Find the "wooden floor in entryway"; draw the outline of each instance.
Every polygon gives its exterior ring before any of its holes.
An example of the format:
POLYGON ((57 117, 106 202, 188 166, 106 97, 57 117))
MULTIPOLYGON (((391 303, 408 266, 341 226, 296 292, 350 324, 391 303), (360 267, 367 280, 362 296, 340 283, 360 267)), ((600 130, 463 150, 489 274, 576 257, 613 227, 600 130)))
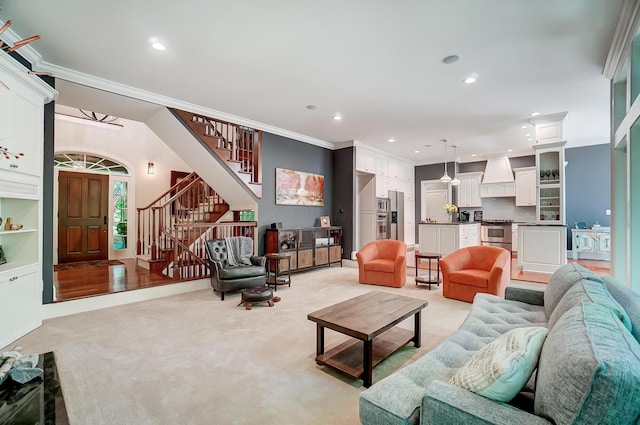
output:
POLYGON ((164 285, 178 282, 180 281, 167 276, 154 273, 136 264, 136 259, 121 259, 122 264, 87 268, 88 269, 55 271, 53 277, 56 294, 55 302, 108 294, 118 292, 164 285))
MULTIPOLYGON (((522 270, 522 266, 519 265, 516 257, 512 257, 511 276, 512 280, 517 280, 541 283, 548 283, 551 276, 551 274, 544 273, 526 272, 522 270)), ((585 267, 600 276, 603 275, 610 275, 610 261, 592 260, 578 260, 568 259, 568 263, 577 263, 585 267)))

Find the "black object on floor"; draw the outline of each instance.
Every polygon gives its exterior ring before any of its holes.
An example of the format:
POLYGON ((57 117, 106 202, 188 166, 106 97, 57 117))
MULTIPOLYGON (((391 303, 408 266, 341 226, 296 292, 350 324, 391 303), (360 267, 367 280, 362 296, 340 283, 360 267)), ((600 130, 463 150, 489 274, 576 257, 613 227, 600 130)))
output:
POLYGON ((38 366, 44 370, 43 377, 35 379, 25 384, 19 384, 9 379, 0 386, 0 424, 8 425, 31 424, 54 425, 69 425, 65 404, 60 385, 55 359, 53 352, 49 352, 40 355, 38 366))

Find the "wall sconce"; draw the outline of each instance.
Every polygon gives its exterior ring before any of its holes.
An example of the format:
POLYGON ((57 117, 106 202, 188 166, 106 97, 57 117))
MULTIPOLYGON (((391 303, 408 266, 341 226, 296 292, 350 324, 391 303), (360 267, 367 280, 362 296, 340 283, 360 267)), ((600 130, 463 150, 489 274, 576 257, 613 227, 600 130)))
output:
POLYGON ((150 162, 148 164, 148 174, 153 175, 155 171, 154 163, 150 162))

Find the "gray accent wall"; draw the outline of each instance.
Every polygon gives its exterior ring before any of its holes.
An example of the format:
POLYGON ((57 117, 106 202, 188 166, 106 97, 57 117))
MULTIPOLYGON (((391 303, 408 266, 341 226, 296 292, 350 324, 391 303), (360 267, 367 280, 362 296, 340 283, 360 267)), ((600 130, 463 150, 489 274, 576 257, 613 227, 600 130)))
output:
MULTIPOLYGON (((605 211, 611 208, 611 149, 609 144, 596 145, 565 149, 565 159, 568 163, 565 169, 565 188, 566 218, 568 229, 574 228, 576 222, 585 222, 588 228, 596 222, 605 227, 611 226, 611 216, 606 216, 605 211)), ((569 229, 567 237, 567 248, 572 249, 571 233, 569 229)))
POLYGON ((265 231, 274 222, 281 222, 283 228, 307 227, 319 226, 319 217, 329 215, 333 223, 332 211, 333 163, 333 156, 331 150, 265 132, 263 136, 262 152, 263 178, 262 198, 257 200, 258 206, 258 252, 264 255, 265 247, 265 231), (325 194, 325 206, 303 206, 275 205, 275 168, 282 168, 322 175, 324 176, 325 194))
POLYGON ((342 226, 343 232, 342 249, 343 247, 343 258, 349 258, 355 246, 355 221, 358 214, 354 214, 353 207, 355 204, 355 188, 356 180, 354 171, 355 169, 355 151, 353 147, 349 147, 333 151, 333 184, 331 189, 332 197, 332 212, 330 216, 332 224, 342 226))

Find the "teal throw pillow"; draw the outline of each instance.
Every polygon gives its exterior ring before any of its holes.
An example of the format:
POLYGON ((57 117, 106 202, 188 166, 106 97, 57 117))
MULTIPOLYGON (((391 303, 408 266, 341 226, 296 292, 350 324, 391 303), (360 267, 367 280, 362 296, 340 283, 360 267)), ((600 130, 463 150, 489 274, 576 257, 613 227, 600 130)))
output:
POLYGON ((502 335, 481 349, 462 367, 451 377, 449 383, 463 388, 496 401, 509 402, 520 392, 530 378, 538 363, 538 358, 548 331, 546 327, 524 327, 511 330, 502 335))

